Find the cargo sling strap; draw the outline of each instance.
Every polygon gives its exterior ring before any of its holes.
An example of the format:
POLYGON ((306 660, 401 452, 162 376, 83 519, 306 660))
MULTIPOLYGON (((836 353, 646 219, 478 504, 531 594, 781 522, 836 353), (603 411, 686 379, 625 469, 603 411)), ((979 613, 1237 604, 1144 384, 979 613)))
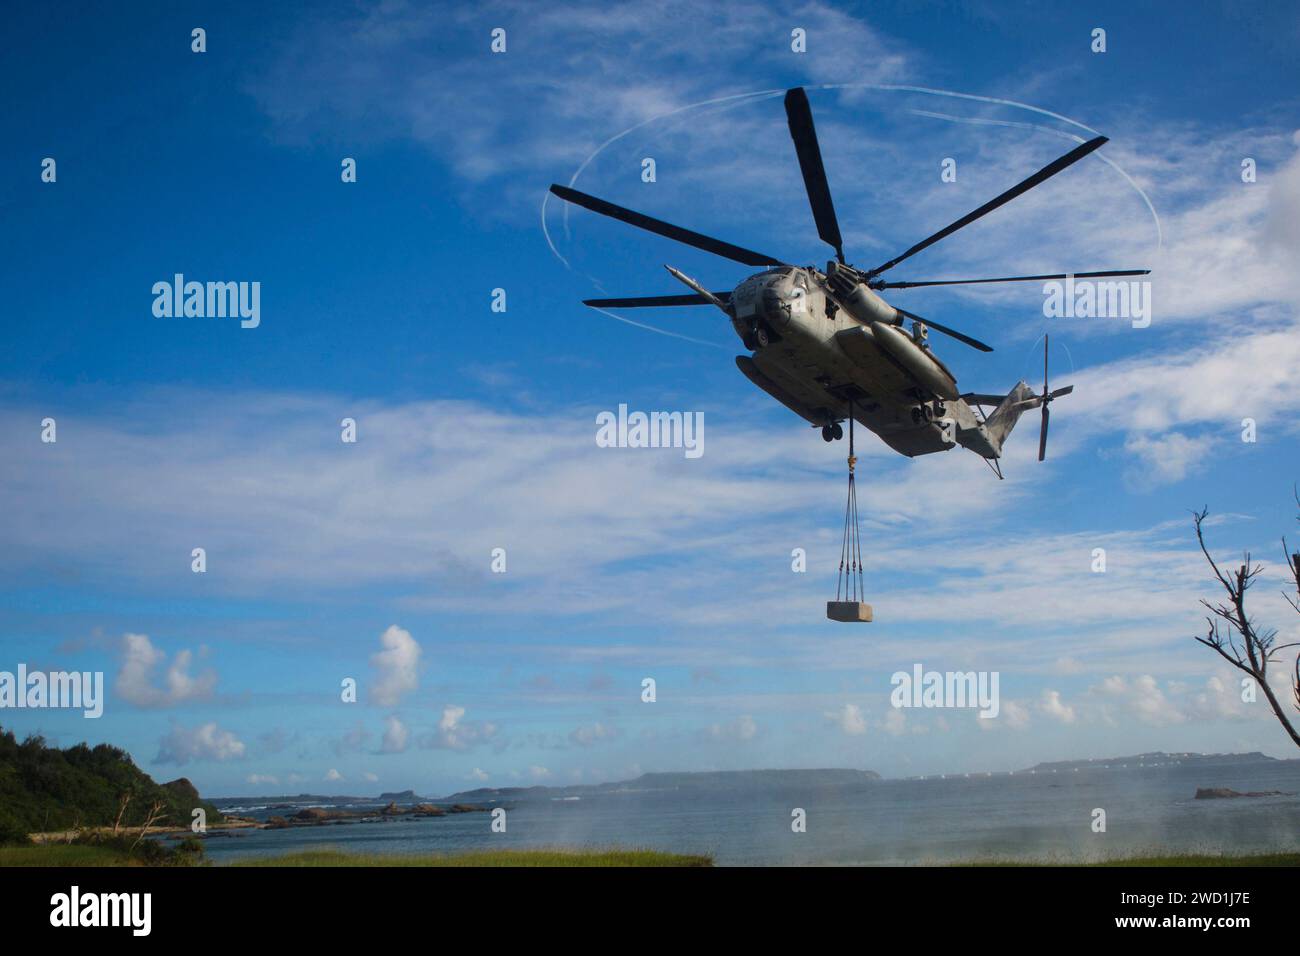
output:
POLYGON ((837 579, 836 601, 865 602, 866 597, 863 576, 855 479, 854 428, 853 405, 849 399, 849 428, 848 487, 841 557, 837 579))

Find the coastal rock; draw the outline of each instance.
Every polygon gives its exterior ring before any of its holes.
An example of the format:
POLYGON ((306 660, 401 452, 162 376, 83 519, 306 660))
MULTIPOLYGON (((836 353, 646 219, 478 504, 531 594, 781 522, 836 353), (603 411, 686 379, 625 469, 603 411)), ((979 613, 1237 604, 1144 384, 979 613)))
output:
POLYGON ((1240 792, 1227 788, 1198 788, 1195 795, 1195 799, 1216 799, 1246 797, 1262 797, 1291 795, 1280 790, 1240 792))

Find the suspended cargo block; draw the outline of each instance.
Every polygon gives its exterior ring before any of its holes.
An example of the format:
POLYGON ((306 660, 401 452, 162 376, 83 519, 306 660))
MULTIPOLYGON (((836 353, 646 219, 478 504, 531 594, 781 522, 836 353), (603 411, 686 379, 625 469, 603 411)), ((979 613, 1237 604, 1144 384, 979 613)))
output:
POLYGON ((871 605, 862 602, 842 601, 827 601, 827 616, 830 620, 849 623, 867 623, 873 620, 871 605))

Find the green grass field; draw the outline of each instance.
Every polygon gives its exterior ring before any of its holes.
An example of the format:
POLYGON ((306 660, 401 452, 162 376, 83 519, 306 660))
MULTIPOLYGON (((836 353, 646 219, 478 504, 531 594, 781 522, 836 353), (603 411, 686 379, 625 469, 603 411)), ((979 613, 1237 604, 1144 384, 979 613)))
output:
POLYGON ((148 864, 113 847, 70 844, 45 844, 41 845, 0 847, 0 867, 105 867, 144 866, 148 864))
MULTIPOLYGON (((327 846, 280 856, 271 856, 230 864, 237 867, 704 867, 713 866, 711 857, 665 853, 638 849, 551 849, 476 851, 453 854, 353 854, 327 846)), ((154 865, 114 847, 101 845, 46 844, 42 845, 0 847, 0 867, 113 867, 154 865)), ((1127 858, 1094 863, 997 861, 970 861, 963 866, 1025 867, 1076 866, 1173 868, 1238 866, 1259 867, 1300 867, 1300 853, 1229 856, 1154 856, 1127 858)), ((212 865, 195 860, 193 865, 212 865)))
POLYGON ((1109 867, 1211 867, 1232 866, 1293 867, 1300 866, 1300 853, 1279 853, 1275 854, 1228 856, 1171 856, 1141 857, 1111 861, 1093 865, 1109 867))
MULTIPOLYGON (((634 849, 571 850, 557 849, 481 851, 453 854, 352 854, 328 846, 280 856, 270 856, 232 864, 236 866, 274 867, 647 867, 712 866, 712 860, 706 856, 681 855, 634 849)), ((118 848, 102 845, 44 844, 40 845, 0 847, 0 867, 131 867, 151 864, 118 848)))
POLYGON ((979 860, 964 862, 961 866, 988 867, 1048 867, 1059 866, 1082 867, 1150 867, 1159 868, 1240 866, 1251 867, 1300 867, 1300 853, 1278 853, 1253 855, 1191 855, 1143 856, 1082 863, 1067 861, 1041 861, 979 860))

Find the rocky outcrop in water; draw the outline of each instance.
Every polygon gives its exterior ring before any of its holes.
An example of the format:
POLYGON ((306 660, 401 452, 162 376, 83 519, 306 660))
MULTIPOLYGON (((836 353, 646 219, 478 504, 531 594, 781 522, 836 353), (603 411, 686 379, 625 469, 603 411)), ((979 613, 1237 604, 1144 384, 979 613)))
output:
POLYGON ((290 817, 274 816, 268 819, 264 827, 270 829, 310 826, 337 825, 355 823, 372 823, 399 820, 409 820, 472 812, 487 812, 488 808, 478 805, 458 803, 450 806, 422 803, 411 806, 400 806, 394 802, 390 802, 384 807, 355 810, 351 809, 311 807, 300 809, 290 817))
POLYGON ((1287 796, 1291 794, 1278 790, 1241 792, 1226 788, 1198 788, 1195 795, 1195 799, 1218 799, 1248 797, 1287 796))

